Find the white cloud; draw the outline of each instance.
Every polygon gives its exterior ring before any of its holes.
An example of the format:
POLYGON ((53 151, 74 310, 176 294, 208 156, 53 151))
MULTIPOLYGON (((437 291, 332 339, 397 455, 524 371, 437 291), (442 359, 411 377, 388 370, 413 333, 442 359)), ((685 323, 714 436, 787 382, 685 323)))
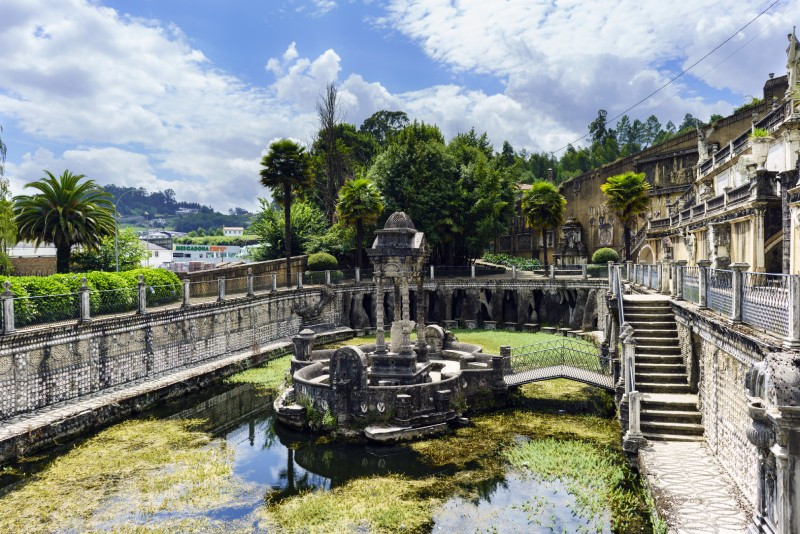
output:
MULTIPOLYGON (((554 149, 582 134, 601 106, 613 114, 661 85, 676 67, 686 67, 752 17, 757 9, 739 2, 722 12, 709 0, 670 3, 599 0, 595 2, 508 0, 503 2, 388 0, 383 23, 411 38, 432 58, 457 73, 481 73, 502 79, 503 90, 493 94, 452 83, 400 93, 351 71, 342 77, 342 59, 332 48, 314 57, 303 57, 295 41, 264 65, 276 78, 268 88, 254 87, 218 69, 175 26, 125 16, 87 0, 66 0, 55 4, 41 0, 4 0, 0 28, 0 109, 7 120, 34 139, 76 148, 32 150, 6 167, 16 193, 23 183, 40 177, 44 168, 59 174, 64 167, 103 182, 177 190, 179 198, 212 204, 221 210, 236 205, 252 209, 264 191, 258 184, 259 159, 270 141, 285 136, 310 141, 317 127, 314 106, 328 82, 338 80, 345 120, 358 124, 379 109, 405 110, 411 117, 438 124, 447 138, 471 128, 487 132, 496 147, 506 138, 518 149, 554 149)), ((737 39, 697 70, 701 72, 761 31, 741 53, 708 74, 705 79, 714 87, 757 96, 768 71, 783 74, 785 31, 777 13, 762 18, 743 39, 737 39)), ((672 85, 683 92, 657 109, 659 118, 679 118, 687 111, 702 117, 731 110, 724 97, 703 98, 691 88, 688 78, 672 85)), ((314 7, 333 9, 337 3, 323 0, 314 7)), ((659 103, 672 94, 672 87, 651 101, 659 103)))

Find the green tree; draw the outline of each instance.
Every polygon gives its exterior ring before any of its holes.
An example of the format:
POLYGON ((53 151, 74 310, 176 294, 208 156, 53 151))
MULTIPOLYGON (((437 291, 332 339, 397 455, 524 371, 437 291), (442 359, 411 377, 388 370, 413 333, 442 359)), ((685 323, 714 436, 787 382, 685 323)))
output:
POLYGON ((284 241, 286 261, 287 285, 291 286, 291 255, 292 251, 291 240, 291 215, 292 195, 303 196, 310 184, 309 160, 304 148, 292 140, 282 139, 271 144, 267 155, 262 158, 261 184, 270 190, 274 199, 284 208, 284 241))
MULTIPOLYGON (((72 271, 80 272, 99 271, 112 272, 116 269, 115 242, 115 236, 104 236, 101 240, 96 251, 85 250, 78 252, 73 252, 70 259, 72 271)), ((118 236, 119 266, 119 271, 127 271, 140 268, 142 261, 147 259, 149 255, 145 245, 140 241, 136 232, 131 228, 120 229, 118 236)))
POLYGON ((417 228, 425 233, 432 250, 432 261, 439 263, 445 259, 444 246, 458 230, 456 216, 459 194, 456 184, 458 179, 456 163, 444 144, 443 136, 436 126, 415 122, 395 135, 386 149, 376 158, 367 175, 370 180, 374 181, 382 193, 387 212, 404 211, 412 218, 417 228))
POLYGON ((341 224, 355 226, 357 247, 356 266, 362 267, 364 230, 366 226, 375 224, 382 213, 384 208, 380 192, 373 182, 365 178, 359 178, 345 182, 339 191, 338 200, 336 210, 341 224))
POLYGON ((369 135, 382 147, 386 146, 394 135, 409 125, 409 120, 407 114, 401 111, 392 111, 380 110, 373 114, 363 122, 359 129, 360 131, 369 135))
POLYGON ((649 193, 650 185, 645 179, 645 173, 626 172, 622 174, 609 177, 606 183, 601 185, 601 190, 606 196, 606 202, 609 208, 618 218, 623 225, 624 231, 625 259, 630 261, 631 253, 631 227, 638 215, 645 212, 649 207, 651 199, 649 193))
MULTIPOLYGON (((264 199, 259 199, 262 209, 254 218, 249 231, 258 236, 262 246, 254 250, 254 259, 260 260, 278 259, 281 255, 281 251, 286 249, 285 240, 287 238, 285 213, 284 208, 276 203, 271 203, 264 199)), ((299 253, 310 253, 310 243, 325 234, 327 225, 323 213, 314 204, 306 202, 292 202, 290 209, 291 240, 290 249, 299 253)))
POLYGON ((69 260, 72 246, 79 245, 88 250, 96 250, 103 236, 114 234, 116 227, 114 217, 114 207, 108 194, 92 180, 86 179, 84 175, 75 175, 67 170, 58 178, 46 170, 47 177, 27 184, 25 188, 32 188, 39 191, 33 195, 22 195, 14 198, 14 212, 20 238, 32 241, 37 246, 42 243, 48 242, 55 244, 57 259, 57 273, 69 272, 69 260))
POLYGON ((544 253, 543 263, 546 269, 548 265, 547 250, 547 230, 553 230, 562 224, 566 208, 566 200, 554 185, 548 182, 536 182, 522 196, 522 210, 527 223, 534 231, 540 231, 543 239, 544 253))
POLYGON ((0 176, 0 275, 8 275, 12 274, 12 269, 10 260, 8 256, 8 250, 17 243, 17 226, 14 219, 13 204, 10 198, 10 191, 8 181, 0 176))

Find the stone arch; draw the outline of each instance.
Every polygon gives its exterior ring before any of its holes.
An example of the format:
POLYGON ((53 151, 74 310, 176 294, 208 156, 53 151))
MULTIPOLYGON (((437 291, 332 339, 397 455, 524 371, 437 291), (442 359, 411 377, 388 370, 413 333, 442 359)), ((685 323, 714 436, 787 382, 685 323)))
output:
POLYGON ((655 254, 650 244, 644 244, 641 248, 637 256, 637 263, 643 263, 654 264, 656 259, 655 254))

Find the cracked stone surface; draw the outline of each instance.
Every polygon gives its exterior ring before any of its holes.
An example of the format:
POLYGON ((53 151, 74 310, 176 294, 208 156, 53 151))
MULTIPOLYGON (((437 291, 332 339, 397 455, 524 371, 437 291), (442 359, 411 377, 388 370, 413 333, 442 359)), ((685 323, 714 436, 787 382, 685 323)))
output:
POLYGON ((639 462, 641 471, 652 491, 659 514, 666 521, 670 533, 689 534, 728 534, 745 532, 752 515, 744 497, 727 474, 712 456, 704 442, 651 442, 639 451, 639 462))

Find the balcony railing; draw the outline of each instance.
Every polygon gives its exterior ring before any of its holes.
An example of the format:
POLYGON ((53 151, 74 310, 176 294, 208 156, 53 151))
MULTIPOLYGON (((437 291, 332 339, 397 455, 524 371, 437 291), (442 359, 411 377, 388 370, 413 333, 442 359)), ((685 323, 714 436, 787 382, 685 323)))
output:
POLYGON ((728 191, 728 204, 734 203, 742 201, 746 199, 750 196, 750 183, 747 183, 728 191))
POLYGON ((715 211, 724 207, 725 203, 725 195, 723 194, 715 197, 707 201, 706 208, 708 212, 715 211))

